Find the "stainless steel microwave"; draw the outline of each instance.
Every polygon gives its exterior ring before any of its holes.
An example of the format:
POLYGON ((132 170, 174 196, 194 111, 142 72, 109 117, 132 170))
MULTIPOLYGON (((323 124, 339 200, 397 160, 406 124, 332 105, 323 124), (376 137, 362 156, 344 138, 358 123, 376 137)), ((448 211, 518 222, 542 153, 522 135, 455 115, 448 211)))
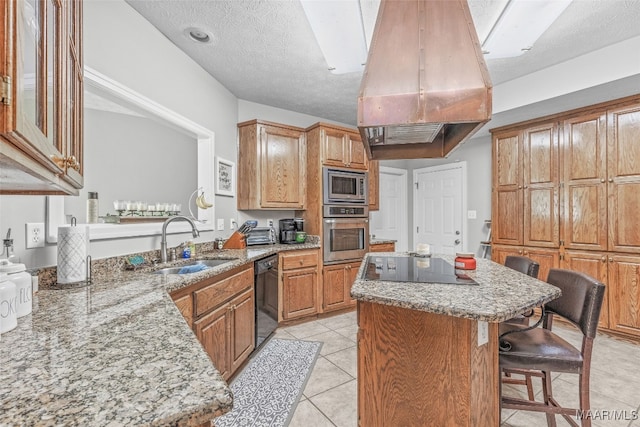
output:
POLYGON ((323 185, 324 205, 345 203, 366 205, 368 202, 368 173, 366 172, 329 168, 325 167, 323 170, 323 185))

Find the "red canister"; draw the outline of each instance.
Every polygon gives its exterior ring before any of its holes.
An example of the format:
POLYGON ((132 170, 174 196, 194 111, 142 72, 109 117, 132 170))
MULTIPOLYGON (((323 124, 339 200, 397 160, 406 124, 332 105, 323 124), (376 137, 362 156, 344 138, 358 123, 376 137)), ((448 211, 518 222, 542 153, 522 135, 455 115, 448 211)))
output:
POLYGON ((455 264, 455 269, 470 270, 476 270, 476 261, 473 253, 456 253, 455 264))

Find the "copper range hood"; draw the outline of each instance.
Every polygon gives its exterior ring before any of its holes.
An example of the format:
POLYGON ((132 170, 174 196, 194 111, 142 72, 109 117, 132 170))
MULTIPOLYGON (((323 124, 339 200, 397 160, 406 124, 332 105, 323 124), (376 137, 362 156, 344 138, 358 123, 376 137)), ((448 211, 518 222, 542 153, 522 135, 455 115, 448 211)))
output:
POLYGON ((358 125, 369 159, 442 158, 467 139, 491 118, 492 98, 492 86, 468 6, 467 0, 382 0, 380 6, 358 98, 358 125))

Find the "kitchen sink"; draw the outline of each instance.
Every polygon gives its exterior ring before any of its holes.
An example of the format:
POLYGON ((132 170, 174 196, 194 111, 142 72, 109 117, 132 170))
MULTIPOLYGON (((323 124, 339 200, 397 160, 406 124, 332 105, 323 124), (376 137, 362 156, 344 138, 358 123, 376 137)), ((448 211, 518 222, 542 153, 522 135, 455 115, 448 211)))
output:
POLYGON ((154 274, 160 274, 164 275, 171 274, 190 274, 201 271, 205 270, 205 268, 198 269, 197 267, 204 266, 208 268, 217 266, 237 260, 235 259, 206 259, 204 260, 200 260, 179 266, 163 268, 152 272, 154 274), (189 271, 181 273, 179 272, 186 267, 196 267, 193 271, 189 271))

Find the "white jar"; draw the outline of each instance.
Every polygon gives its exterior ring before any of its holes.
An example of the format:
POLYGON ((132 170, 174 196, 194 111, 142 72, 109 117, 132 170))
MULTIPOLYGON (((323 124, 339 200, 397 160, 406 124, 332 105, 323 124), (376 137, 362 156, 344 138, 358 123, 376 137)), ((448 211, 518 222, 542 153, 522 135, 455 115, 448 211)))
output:
POLYGON ((32 279, 30 274, 26 272, 25 264, 16 263, 12 263, 4 259, 0 261, 0 273, 4 273, 8 274, 8 279, 16 285, 16 308, 17 318, 25 316, 32 312, 32 279))
POLYGON ((4 333, 14 329, 17 325, 16 300, 16 287, 14 283, 8 279, 8 275, 4 273, 0 273, 0 333, 4 333))

